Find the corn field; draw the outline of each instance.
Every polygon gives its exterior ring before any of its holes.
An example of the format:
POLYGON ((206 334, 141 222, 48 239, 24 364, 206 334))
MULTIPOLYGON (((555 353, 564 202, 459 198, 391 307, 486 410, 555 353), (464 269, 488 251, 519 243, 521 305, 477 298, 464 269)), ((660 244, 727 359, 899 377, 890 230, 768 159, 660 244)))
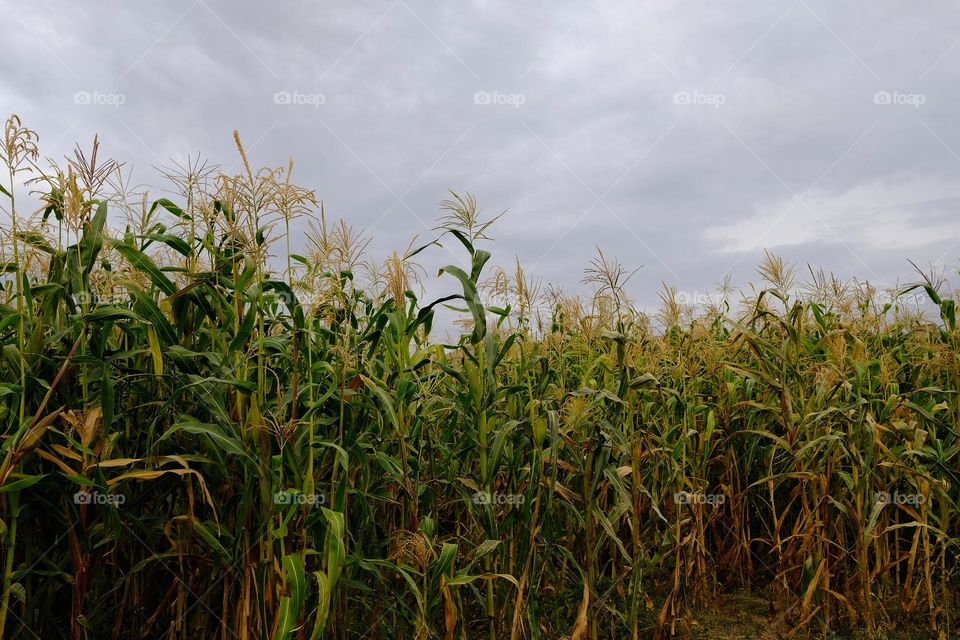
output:
POLYGON ((580 296, 534 282, 519 264, 505 270, 490 262, 496 218, 485 218, 472 196, 454 194, 441 204, 435 235, 383 261, 370 257, 365 234, 328 218, 315 192, 293 183, 293 164, 256 170, 236 137, 239 173, 194 160, 165 171, 164 198, 133 187, 122 164, 98 156, 98 143, 59 162, 40 156, 37 135, 13 116, 5 126, 0 318, 0 427, 3 431, 0 477, 0 632, 4 638, 328 639, 379 638, 524 640, 692 637, 698 620, 723 593, 755 593, 777 638, 863 633, 872 638, 908 625, 922 637, 957 638, 960 437, 960 341, 953 292, 923 274, 888 298, 870 286, 811 270, 807 276, 768 253, 748 294, 721 293, 711 304, 691 308, 666 286, 656 314, 636 309, 625 292, 632 271, 601 252, 586 268, 580 296), (432 274, 417 265, 429 251, 454 263, 432 274), (420 300, 427 278, 449 291, 437 300, 420 300), (457 317, 453 339, 435 326, 442 312, 457 317))

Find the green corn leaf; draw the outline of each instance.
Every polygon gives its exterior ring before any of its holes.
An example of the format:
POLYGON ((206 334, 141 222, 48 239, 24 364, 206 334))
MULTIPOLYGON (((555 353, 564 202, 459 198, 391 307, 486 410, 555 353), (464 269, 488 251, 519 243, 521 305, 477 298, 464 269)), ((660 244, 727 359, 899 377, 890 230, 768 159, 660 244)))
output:
POLYGON ((113 248, 130 262, 131 266, 147 275, 156 287, 168 295, 173 295, 177 289, 173 282, 168 279, 160 269, 151 257, 134 247, 122 242, 113 242, 113 248))
POLYGON ((467 305, 473 318, 474 326, 471 338, 472 344, 477 344, 483 339, 486 334, 486 317, 484 308, 478 294, 475 282, 460 268, 452 265, 449 265, 440 269, 439 274, 448 273, 457 278, 460 282, 463 289, 463 294, 462 298, 467 305))
POLYGON ((298 614, 295 610, 295 606, 291 597, 284 596, 281 599, 279 610, 277 616, 277 625, 276 630, 273 636, 273 640, 287 640, 291 635, 296 624, 298 614))
POLYGON ((202 422, 188 415, 181 415, 178 421, 164 433, 161 439, 165 439, 180 431, 206 437, 214 444, 216 448, 228 454, 238 456, 254 464, 253 459, 239 439, 226 433, 219 427, 213 424, 202 422))

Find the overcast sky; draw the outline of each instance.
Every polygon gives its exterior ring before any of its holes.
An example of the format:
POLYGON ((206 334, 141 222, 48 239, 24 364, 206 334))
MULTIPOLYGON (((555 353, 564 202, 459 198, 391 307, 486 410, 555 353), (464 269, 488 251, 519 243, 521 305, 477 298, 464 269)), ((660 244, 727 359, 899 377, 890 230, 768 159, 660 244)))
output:
MULTIPOLYGON (((960 77, 960 6, 955 1, 833 0, 704 1, 528 0, 259 2, 207 0, 146 3, 0 0, 6 18, 0 46, 0 112, 15 112, 40 133, 42 153, 58 157, 99 132, 105 153, 133 165, 138 182, 158 184, 155 167, 197 152, 227 167, 236 161, 231 132, 239 128, 254 164, 280 165, 295 157, 300 182, 316 189, 329 214, 369 230, 377 254, 405 248, 413 234, 428 234, 448 189, 474 193, 487 214, 510 210, 494 229, 494 260, 505 265, 516 255, 537 275, 575 291, 596 244, 631 268, 643 265, 628 288, 640 305, 653 304, 662 281, 689 293, 710 291, 728 270, 738 286, 750 280, 764 247, 793 260, 884 285, 912 275, 908 260, 942 265, 955 273, 960 249, 960 77)), ((432 270, 454 257, 439 249, 425 259, 432 270)))

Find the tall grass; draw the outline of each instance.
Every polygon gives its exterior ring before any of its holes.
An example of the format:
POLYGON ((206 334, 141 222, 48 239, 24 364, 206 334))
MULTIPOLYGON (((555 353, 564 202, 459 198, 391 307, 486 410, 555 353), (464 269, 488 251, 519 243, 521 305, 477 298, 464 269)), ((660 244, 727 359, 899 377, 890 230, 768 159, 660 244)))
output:
POLYGON ((957 631, 960 340, 953 299, 931 278, 898 293, 927 297, 937 313, 930 323, 901 299, 884 302, 872 288, 815 273, 803 284, 772 254, 762 263, 754 296, 693 311, 667 287, 660 313, 651 318, 631 306, 623 288, 632 273, 601 253, 583 278, 594 295, 580 298, 532 282, 519 264, 510 271, 489 265, 492 227, 469 195, 444 201, 436 239, 381 262, 370 258, 363 234, 327 218, 314 193, 292 182, 293 165, 254 171, 237 137, 243 170, 235 176, 198 160, 167 171, 174 196, 156 199, 131 193, 121 165, 79 151, 63 163, 40 163, 35 134, 10 119, 2 153, 10 178, 0 193, 8 223, 3 243, 4 300, 0 307, 0 423, 4 432, 0 487, 3 637, 138 638, 634 638, 683 636, 718 594, 751 589, 769 599, 770 625, 792 635, 858 629, 879 633, 904 619, 944 639, 957 631), (414 260, 440 243, 460 251, 464 261, 439 270, 449 295, 424 303, 415 293, 426 275, 414 260), (439 307, 460 309, 463 335, 446 345, 432 328, 439 307), (25 188, 43 197, 43 209, 30 216, 16 207, 25 188), (292 234, 306 227, 306 250, 295 254, 292 234))

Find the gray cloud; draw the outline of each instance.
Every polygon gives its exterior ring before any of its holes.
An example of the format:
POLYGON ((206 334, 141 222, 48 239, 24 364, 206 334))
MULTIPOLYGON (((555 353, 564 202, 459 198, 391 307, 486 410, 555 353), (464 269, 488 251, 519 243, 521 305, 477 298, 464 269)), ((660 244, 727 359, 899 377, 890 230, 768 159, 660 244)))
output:
MULTIPOLYGON (((236 160, 230 131, 238 127, 256 163, 281 164, 293 156, 302 182, 317 189, 330 214, 370 230, 377 253, 402 248, 414 234, 427 234, 447 189, 474 192, 488 213, 511 210, 496 227, 495 259, 508 264, 516 253, 537 275, 575 288, 596 244, 631 266, 645 265, 630 284, 640 304, 653 304, 662 280, 690 291, 707 291, 730 269, 736 284, 747 281, 764 246, 846 276, 889 283, 910 272, 908 260, 956 265, 960 234, 960 127, 956 118, 960 15, 954 3, 933 0, 920 8, 892 1, 673 2, 639 6, 626 0, 433 3, 415 0, 274 4, 201 0, 137 6, 115 0, 83 4, 47 0, 35 3, 4 1, 10 20, 1 51, 0 110, 18 113, 41 134, 42 151, 56 157, 98 132, 108 153, 134 164, 139 182, 156 183, 153 166, 198 151, 227 167, 236 160)), ((425 258, 431 269, 453 258, 440 250, 425 258)))

